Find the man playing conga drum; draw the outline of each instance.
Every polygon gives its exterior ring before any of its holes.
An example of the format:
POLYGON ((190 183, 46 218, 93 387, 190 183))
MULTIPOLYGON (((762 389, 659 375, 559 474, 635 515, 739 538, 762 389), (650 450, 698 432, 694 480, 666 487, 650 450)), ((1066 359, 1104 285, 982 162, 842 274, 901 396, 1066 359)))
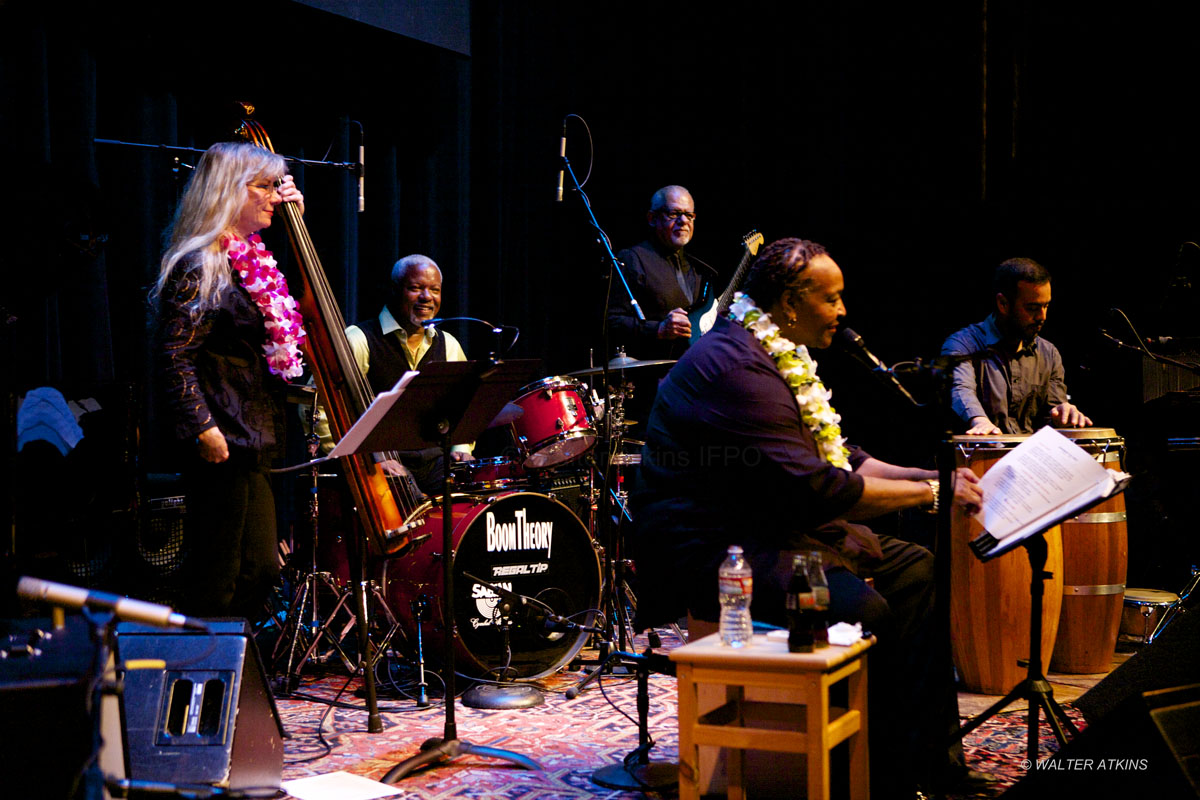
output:
POLYGON ((956 367, 953 378, 952 410, 966 426, 966 435, 1029 434, 1049 423, 1059 427, 1089 427, 1093 422, 1068 400, 1061 355, 1055 346, 1039 336, 1051 301, 1051 276, 1047 269, 1030 258, 1015 258, 1001 262, 994 275, 995 309, 984 321, 961 329, 946 339, 941 354, 973 356, 956 367))

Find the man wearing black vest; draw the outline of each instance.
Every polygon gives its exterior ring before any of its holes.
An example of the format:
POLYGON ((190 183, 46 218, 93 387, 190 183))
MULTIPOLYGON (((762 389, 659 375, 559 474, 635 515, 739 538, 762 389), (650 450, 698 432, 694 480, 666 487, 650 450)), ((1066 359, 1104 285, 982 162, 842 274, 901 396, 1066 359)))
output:
MULTIPOLYGON (((400 259, 393 265, 389 298, 377 316, 347 327, 346 335, 356 362, 375 394, 390 390, 406 372, 424 362, 445 361, 466 361, 466 356, 459 342, 447 332, 422 324, 438 315, 441 301, 442 275, 436 263, 427 256, 415 254, 400 259)), ((433 447, 421 450, 400 452, 400 464, 393 460, 382 461, 381 466, 388 474, 399 475, 407 467, 424 493, 439 494, 444 469, 440 449, 433 447)), ((451 456, 455 461, 471 460, 470 445, 454 445, 451 456)), ((323 442, 328 440, 328 430, 322 419, 317 428, 323 442)))

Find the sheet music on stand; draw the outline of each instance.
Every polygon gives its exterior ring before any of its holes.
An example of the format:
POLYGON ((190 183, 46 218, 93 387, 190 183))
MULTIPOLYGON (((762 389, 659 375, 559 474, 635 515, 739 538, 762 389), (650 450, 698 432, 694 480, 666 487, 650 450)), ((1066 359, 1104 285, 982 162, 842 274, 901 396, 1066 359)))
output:
POLYGON ((985 532, 968 543, 976 556, 985 561, 1008 552, 1031 536, 1038 534, 1124 490, 1132 476, 1123 472, 1106 469, 1080 446, 1047 425, 999 460, 982 478, 980 484, 984 494, 984 503, 977 519, 985 532))
POLYGON ((472 442, 491 423, 512 397, 538 373, 541 363, 539 359, 508 360, 496 366, 474 361, 437 362, 422 365, 420 370, 406 372, 391 389, 378 394, 370 406, 339 441, 329 454, 331 459, 367 452, 421 449, 439 441, 440 434, 430 429, 431 422, 442 418, 454 420, 450 433, 452 445, 472 442), (474 384, 488 389, 479 395, 463 394, 462 387, 474 384))

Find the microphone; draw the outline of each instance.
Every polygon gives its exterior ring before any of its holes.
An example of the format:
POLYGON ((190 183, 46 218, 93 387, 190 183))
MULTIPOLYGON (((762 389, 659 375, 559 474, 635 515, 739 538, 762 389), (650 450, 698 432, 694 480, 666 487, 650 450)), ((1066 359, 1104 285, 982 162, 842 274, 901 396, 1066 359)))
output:
POLYGON ((360 131, 360 144, 358 149, 359 155, 357 188, 358 192, 358 211, 362 213, 365 209, 365 195, 364 191, 365 183, 365 141, 363 136, 360 131))
POLYGON ((133 599, 118 595, 23 576, 18 580, 17 592, 18 596, 47 603, 64 608, 79 609, 85 608, 110 612, 119 620, 161 627, 184 628, 208 632, 208 625, 203 621, 174 612, 170 607, 133 599))
POLYGON ((838 333, 839 340, 851 355, 866 366, 885 383, 893 387, 904 397, 918 407, 921 405, 912 396, 896 377, 893 371, 881 362, 866 346, 861 336, 848 327, 843 327, 838 333))
POLYGON ((561 203, 563 198, 564 172, 566 141, 567 120, 564 116, 560 144, 560 168, 558 172, 556 198, 556 202, 561 203))
POLYGON ((490 589, 500 597, 503 605, 508 609, 500 609, 503 615, 507 615, 517 608, 527 610, 535 627, 549 633, 583 631, 602 635, 606 633, 603 629, 578 624, 553 612, 549 607, 539 601, 511 591, 470 574, 464 571, 463 576, 490 589))

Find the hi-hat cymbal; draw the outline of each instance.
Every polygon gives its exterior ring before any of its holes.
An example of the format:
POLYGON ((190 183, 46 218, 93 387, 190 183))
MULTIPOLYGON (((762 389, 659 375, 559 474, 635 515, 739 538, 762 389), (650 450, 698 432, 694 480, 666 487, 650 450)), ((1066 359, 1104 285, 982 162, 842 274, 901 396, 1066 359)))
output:
POLYGON ((522 416, 524 412, 523 408, 513 403, 507 403, 494 419, 489 423, 488 429, 510 424, 522 416))
MULTIPOLYGON (((668 365, 676 363, 674 359, 640 360, 627 356, 618 356, 609 361, 608 371, 624 371, 630 369, 649 366, 668 365)), ((604 367, 592 367, 568 373, 572 377, 584 377, 604 373, 604 367)))

